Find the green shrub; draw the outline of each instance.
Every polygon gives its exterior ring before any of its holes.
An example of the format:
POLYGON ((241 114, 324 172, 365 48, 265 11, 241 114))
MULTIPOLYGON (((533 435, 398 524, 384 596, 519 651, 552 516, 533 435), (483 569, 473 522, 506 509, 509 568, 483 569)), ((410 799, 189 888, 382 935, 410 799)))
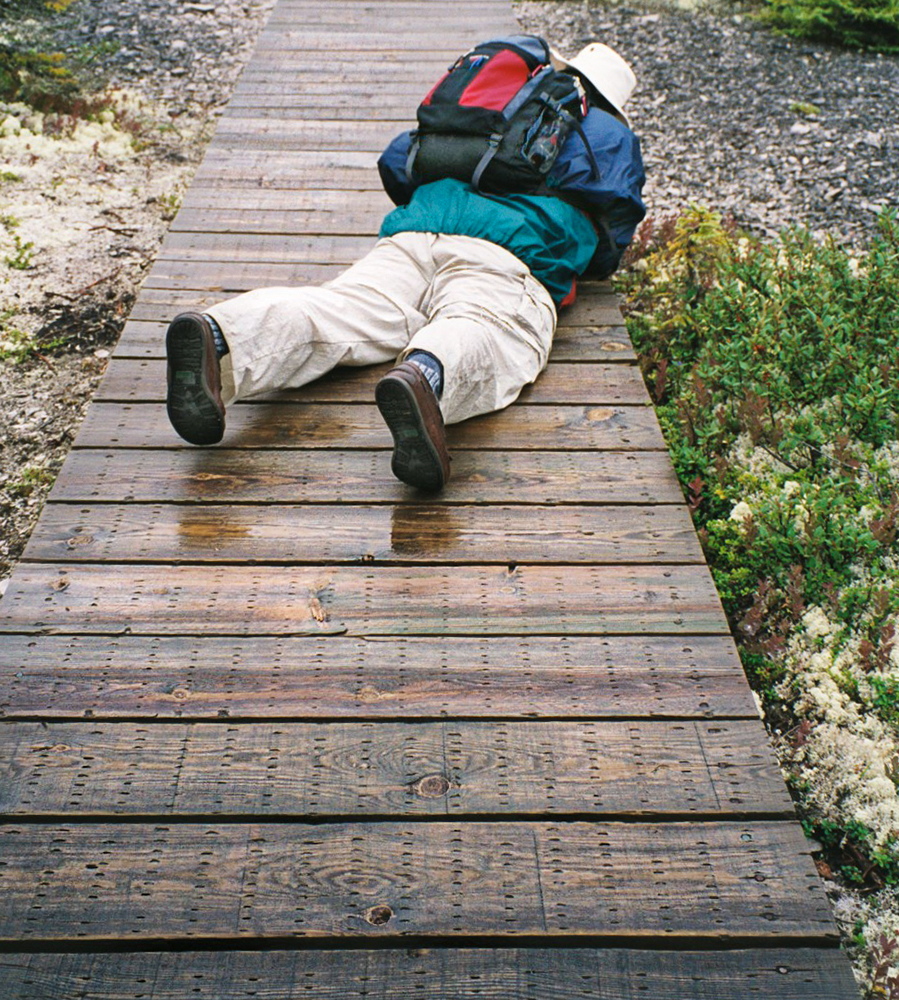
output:
POLYGON ((627 323, 677 471, 747 672, 779 737, 781 759, 811 831, 822 841, 832 869, 848 884, 873 889, 899 884, 899 826, 891 810, 899 774, 899 350, 899 223, 894 213, 884 212, 868 251, 860 256, 796 229, 767 244, 749 239, 716 213, 695 206, 682 216, 642 226, 619 285, 626 295, 627 323))
POLYGON ((680 218, 644 231, 631 256, 636 268, 626 280, 628 322, 679 476, 705 542, 726 609, 735 621, 750 610, 762 580, 792 602, 821 603, 830 589, 849 584, 858 559, 871 565, 895 544, 899 503, 889 469, 877 467, 878 450, 899 436, 899 226, 895 216, 885 212, 879 222, 879 233, 862 261, 830 242, 817 243, 805 232, 796 230, 767 245, 742 238, 716 214, 696 207, 680 218), (741 516, 736 505, 751 500, 747 516, 741 516))
POLYGON ((74 103, 80 99, 81 88, 77 79, 64 64, 64 56, 60 53, 42 53, 31 51, 19 51, 14 45, 2 44, 0 48, 0 99, 12 102, 21 102, 41 111, 69 113, 74 103))
POLYGON ((899 2, 895 0, 768 0, 768 4, 759 15, 761 19, 775 28, 791 36, 887 52, 899 52, 899 2))

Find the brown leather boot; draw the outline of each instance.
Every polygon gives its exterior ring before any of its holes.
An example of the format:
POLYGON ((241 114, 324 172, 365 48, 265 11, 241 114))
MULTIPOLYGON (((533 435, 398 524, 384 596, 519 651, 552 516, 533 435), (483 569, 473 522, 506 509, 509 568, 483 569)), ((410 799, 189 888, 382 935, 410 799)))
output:
POLYGON ((167 412, 173 427, 182 438, 195 445, 209 445, 217 443, 222 439, 225 427, 225 409, 221 397, 220 365, 212 329, 204 316, 198 313, 186 313, 176 316, 169 326, 166 338, 167 360, 167 412))
POLYGON ((395 476, 403 482, 423 490, 434 491, 440 490, 450 478, 450 457, 447 449, 444 424, 436 395, 421 370, 414 364, 403 362, 382 377, 375 389, 376 403, 394 439, 392 470, 395 476))

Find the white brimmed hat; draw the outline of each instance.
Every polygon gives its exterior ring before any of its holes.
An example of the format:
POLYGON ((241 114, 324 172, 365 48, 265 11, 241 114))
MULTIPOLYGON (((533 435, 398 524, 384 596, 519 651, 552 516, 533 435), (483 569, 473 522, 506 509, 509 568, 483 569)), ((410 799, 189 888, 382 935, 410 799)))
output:
POLYGON ((557 69, 573 69, 589 81, 592 85, 611 106, 625 124, 629 124, 623 109, 636 86, 636 77, 629 64, 613 49, 603 43, 593 42, 584 47, 574 58, 570 60, 553 50, 550 54, 557 69))

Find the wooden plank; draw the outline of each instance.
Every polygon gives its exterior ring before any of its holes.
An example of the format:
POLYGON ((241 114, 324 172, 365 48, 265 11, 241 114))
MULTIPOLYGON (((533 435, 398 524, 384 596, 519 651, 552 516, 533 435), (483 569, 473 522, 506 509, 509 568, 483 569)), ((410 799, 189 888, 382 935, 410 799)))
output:
POLYGON ((416 81, 396 84, 392 81, 374 82, 364 93, 342 83, 317 82, 291 89, 272 83, 247 83, 237 86, 229 105, 235 108, 272 108, 301 110, 304 117, 324 117, 326 109, 331 109, 331 118, 342 117, 352 119, 361 116, 370 120, 407 120, 412 123, 417 105, 425 95, 426 89, 416 81))
MULTIPOLYGON (((297 30, 304 23, 317 32, 325 30, 338 35, 360 36, 368 32, 391 30, 395 41, 398 37, 421 48, 421 43, 431 33, 439 32, 442 39, 456 37, 463 45, 471 43, 472 38, 480 40, 484 31, 505 33, 518 29, 517 22, 509 9, 503 10, 499 4, 492 9, 465 10, 464 19, 460 21, 459 8, 451 5, 430 2, 417 8, 408 7, 396 10, 391 3, 377 8, 347 7, 342 3, 327 8, 307 6, 283 11, 279 8, 274 9, 266 25, 267 34, 280 30, 297 30)), ((265 35, 260 40, 260 49, 265 50, 265 35)))
POLYGON ((233 150, 220 147, 214 142, 209 148, 192 182, 191 190, 202 188, 238 188, 251 194, 255 188, 277 188, 291 190, 336 189, 350 189, 380 191, 382 186, 377 169, 377 160, 380 152, 299 150, 286 153, 261 149, 233 150))
MULTIPOLYGON (((257 43, 257 58, 266 61, 278 60, 281 64, 290 65, 307 58, 311 49, 323 60, 327 60, 332 52, 343 58, 356 54, 360 60, 367 59, 369 70, 394 57, 404 57, 414 64, 419 64, 419 56, 448 65, 479 40, 479 33, 459 28, 459 21, 446 20, 432 24, 435 31, 429 39, 422 31, 423 23, 414 23, 404 31, 383 31, 384 23, 365 31, 351 30, 342 31, 322 30, 315 23, 303 27, 282 25, 260 32, 257 43)), ((485 20, 484 25, 489 30, 490 22, 485 20)))
MULTIPOLYGON (((234 293, 275 284, 277 279, 286 277, 289 272, 279 270, 275 265, 269 274, 256 262, 256 272, 251 261, 232 270, 223 266, 215 275, 222 283, 199 291, 171 290, 145 285, 132 311, 131 318, 162 322, 172 315, 175 306, 193 306, 201 302, 207 307, 234 293), (228 282, 253 273, 259 274, 260 282, 234 288, 223 294, 222 289, 228 282)), ((622 345, 631 346, 623 322, 618 298, 603 284, 582 283, 579 287, 578 302, 559 311, 555 342, 555 346, 574 335, 567 331, 576 330, 582 335, 614 335, 619 341, 618 352, 624 351, 622 345)), ((336 277, 346 266, 336 263, 324 265, 298 263, 284 267, 314 267, 327 268, 326 277, 336 277)), ((211 262, 198 262, 189 269, 202 277, 211 262)), ((147 280, 164 272, 165 262, 156 262, 147 280)), ((308 284, 320 283, 324 278, 317 280, 309 279, 308 284)))
MULTIPOLYGON (((599 362, 613 362, 630 363, 637 359, 625 326, 601 325, 594 327, 577 325, 563 313, 556 331, 551 356, 554 361, 599 362)), ((611 309, 608 318, 611 320, 611 309)))
POLYGON ((379 155, 396 134, 414 125, 414 106, 411 111, 394 121, 325 121, 305 120, 300 117, 283 119, 259 117, 250 109, 236 109, 220 119, 216 129, 216 140, 230 149, 241 150, 264 145, 266 149, 286 151, 297 149, 340 151, 347 150, 372 152, 379 155))
MULTIPOLYGON (((299 106, 280 102, 269 105, 263 102, 231 105, 220 121, 244 126, 250 135, 265 135, 264 143, 268 144, 272 126, 276 128, 274 141, 282 149, 292 148, 296 128, 318 124, 334 128, 336 122, 359 126, 364 133, 353 143, 341 131, 335 139, 321 138, 317 135, 312 140, 312 148, 340 149, 345 148, 375 150, 380 141, 379 153, 396 134, 416 126, 415 112, 418 104, 442 75, 443 66, 420 86, 418 95, 369 108, 320 102, 318 113, 310 113, 310 107, 304 104, 299 106), (382 130, 376 138, 367 138, 367 130, 378 125, 382 130), (291 136, 276 137, 281 125, 291 136)), ((237 149, 250 148, 241 144, 236 129, 227 133, 225 141, 238 144, 237 149)), ((365 85, 361 79, 345 85, 351 89, 365 85)), ((368 57, 364 52, 359 57, 365 61, 368 57)))
POLYGON ((377 640, 336 637, 258 638, 89 636, 5 635, 0 646, 0 717, 39 715, 44 718, 119 717, 158 719, 284 718, 299 719, 391 719, 459 716, 519 718, 714 717, 758 718, 732 639, 719 636, 690 638, 615 636, 596 638, 413 637, 377 640))
POLYGON ((233 565, 181 566, 144 565, 136 572, 132 566, 111 564, 73 564, 66 566, 20 563, 13 573, 0 608, 0 630, 164 634, 314 634, 395 635, 410 634, 479 635, 502 634, 598 635, 610 633, 728 635, 727 624, 707 567, 697 565, 520 567, 474 566, 282 567, 233 565))
POLYGON ((268 724, 24 723, 0 727, 0 814, 7 816, 230 816, 453 816, 558 814, 592 816, 749 816, 760 814, 794 817, 793 807, 771 749, 765 745, 761 721, 744 722, 549 722, 489 723, 455 722, 411 723, 268 724))
POLYGON ((312 261, 293 261, 288 263, 243 261, 235 262, 169 259, 158 256, 144 284, 143 289, 215 291, 219 300, 263 286, 319 284, 333 279, 346 270, 349 262, 324 263, 312 261))
POLYGON ((488 939, 537 934, 543 939, 584 935, 665 939, 680 935, 699 945, 703 939, 837 940, 828 903, 799 824, 782 822, 680 823, 413 822, 366 824, 136 824, 8 825, 0 828, 1 941, 99 941, 184 940, 195 935, 225 939, 320 936, 354 940, 409 935, 488 939))
MULTIPOLYGON (((597 450, 664 450, 664 441, 652 408, 641 406, 563 406, 545 405, 507 409, 447 427, 447 440, 450 450, 497 449, 588 451, 597 450)), ((230 448, 327 449, 336 448, 393 449, 393 440, 375 404, 325 404, 275 403, 229 407, 223 444, 230 448)), ((176 435, 167 417, 164 403, 96 403, 89 408, 75 441, 77 448, 129 448, 192 447, 176 435)))
MULTIPOLYGON (((326 464, 316 451, 242 451, 218 449, 143 450, 137 463, 130 451, 89 449, 71 452, 50 493, 53 501, 86 501, 296 503, 346 503, 357 502, 418 505, 423 497, 395 479, 380 452, 329 451, 326 464)), ((667 455, 655 452, 459 452, 454 457, 451 487, 440 496, 443 508, 458 503, 682 504, 683 497, 667 455)))
MULTIPOLYGON (((639 368, 633 365, 601 364, 592 365, 551 362, 534 384, 525 387, 518 400, 518 404, 605 405, 616 404, 637 405, 650 402, 639 368)), ((110 361, 105 375, 93 398, 105 402, 163 402, 166 394, 166 365, 164 359, 130 359, 115 357, 110 361)), ((368 403, 372 402, 376 383, 393 365, 389 364, 360 368, 343 367, 301 388, 271 394, 262 401, 317 403, 368 403)), ((248 405, 259 404, 259 396, 248 405)))
POLYGON ((382 187, 376 166, 379 153, 346 151, 338 153, 325 151, 295 151, 288 153, 260 150, 228 150, 213 144, 209 148, 192 182, 191 190, 215 188, 238 189, 250 195, 257 188, 287 189, 292 191, 321 189, 328 190, 350 189, 355 190, 380 191, 382 187))
POLYGON ((350 265, 367 253, 376 243, 375 236, 325 236, 311 235, 289 236, 246 234, 184 233, 168 233, 160 254, 160 259, 188 261, 239 261, 263 263, 290 263, 294 262, 350 265))
MULTIPOLYGON (((295 261, 288 263, 249 261, 240 262, 166 259, 162 258, 156 261, 143 287, 141 295, 143 301, 162 301, 163 297, 190 299, 204 298, 210 304, 228 297, 260 286, 316 284, 335 278, 349 266, 349 262, 318 263, 311 261, 295 261)), ((556 360, 567 360, 558 356, 558 350, 576 338, 595 339, 600 331, 605 338, 614 337, 617 341, 616 352, 628 352, 628 359, 633 361, 634 357, 617 302, 607 298, 604 303, 591 307, 589 313, 580 308, 580 303, 559 313, 555 353, 556 360), (562 331, 577 327, 569 336, 562 331)), ((135 307, 135 318, 145 318, 146 308, 140 300, 135 307)), ((159 321, 167 317, 156 312, 150 318, 159 321)))
POLYGON ((264 235, 293 236, 317 235, 356 236, 365 237, 377 232, 384 217, 393 206, 389 203, 373 204, 364 209, 356 209, 348 205, 344 209, 294 210, 286 206, 283 211, 268 211, 256 212, 243 207, 233 210, 204 210, 182 209, 170 227, 169 233, 216 233, 225 234, 252 233, 264 235))
POLYGON ((47 507, 26 548, 24 559, 65 562, 138 562, 149 561, 199 563, 249 561, 277 563, 535 563, 567 564, 704 563, 703 556, 690 517, 684 506, 643 507, 467 506, 412 505, 346 506, 335 512, 334 506, 256 505, 175 506, 171 505, 76 506, 55 504, 47 507))
POLYGON ((379 100, 375 95, 363 100, 307 94, 297 97, 284 93, 281 88, 271 87, 280 95, 268 95, 264 93, 248 95, 233 103, 235 114, 257 114, 261 118, 295 118, 300 117, 304 120, 332 121, 338 119, 363 122, 382 121, 394 123, 394 135, 413 125, 414 109, 427 88, 416 88, 416 94, 405 97, 395 97, 389 100, 379 100), (399 121, 405 126, 395 126, 399 121))
MULTIPOLYGON (((621 325, 620 299, 607 281, 591 281, 583 280, 578 285, 578 296, 575 304, 559 311, 559 326, 586 326, 586 315, 582 310, 588 307, 592 310, 597 308, 618 309, 617 318, 614 325, 621 325)), ((141 306, 165 304, 170 305, 181 301, 193 293, 187 292, 168 291, 143 286, 133 308, 139 312, 137 318, 148 318, 140 315, 141 306)), ((210 298, 209 304, 221 299, 210 298)))
MULTIPOLYGON (((326 60, 310 59, 300 60, 293 54, 284 55, 278 60, 271 55, 247 65, 241 77, 248 80, 281 80, 286 85, 301 87, 304 77, 330 80, 353 79, 357 86, 364 80, 374 77, 370 58, 360 58, 359 52, 327 52, 326 60)), ((424 51, 410 52, 395 48, 379 53, 378 72, 382 77, 400 81, 421 81, 426 84, 437 80, 464 47, 455 46, 452 58, 445 53, 434 55, 424 51)))
POLYGON ((254 214, 280 213, 287 210, 312 214, 357 213, 379 208, 384 215, 395 206, 383 190, 317 190, 313 189, 289 190, 263 187, 249 190, 239 204, 235 204, 233 193, 214 188, 190 188, 183 199, 180 213, 174 222, 179 222, 185 211, 204 212, 214 219, 210 213, 225 213, 239 220, 254 214))
MULTIPOLYGON (((145 287, 142 293, 146 301, 139 302, 124 329, 116 350, 116 358, 163 357, 165 352, 165 333, 169 319, 181 311, 208 308, 224 297, 222 292, 174 291, 145 287), (151 294, 170 297, 174 300, 171 305, 158 304, 148 298, 151 294), (139 319, 150 315, 152 319, 139 319)), ((636 358, 624 326, 585 327, 576 325, 563 313, 561 323, 556 332, 551 357, 553 362, 569 361, 579 363, 614 364, 632 364, 636 358)), ((586 377, 585 372, 577 372, 578 379, 586 377)))
POLYGON ((0 993, 9 1000, 64 1000, 83 995, 105 1000, 134 1000, 137 983, 143 1000, 245 1000, 266 983, 280 1000, 306 998, 345 1000, 406 1000, 415 995, 436 996, 437 983, 443 997, 467 1000, 570 1000, 575 995, 586 1000, 633 1000, 644 996, 659 1000, 683 1000, 688 997, 706 1000, 758 1000, 759 996, 788 1000, 858 1000, 858 990, 844 954, 835 948, 777 948, 699 951, 535 947, 491 949, 280 950, 215 952, 150 952, 123 954, 11 954, 0 957, 0 993))

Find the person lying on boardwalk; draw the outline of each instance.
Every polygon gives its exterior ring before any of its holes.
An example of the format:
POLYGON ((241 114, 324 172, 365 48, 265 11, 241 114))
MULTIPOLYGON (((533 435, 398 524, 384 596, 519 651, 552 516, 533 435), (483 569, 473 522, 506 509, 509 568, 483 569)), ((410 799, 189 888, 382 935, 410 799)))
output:
POLYGON ((628 64, 608 46, 593 42, 568 62, 533 35, 484 42, 458 60, 418 108, 419 129, 397 136, 378 161, 384 188, 398 207, 385 216, 375 248, 336 279, 320 287, 274 287, 254 290, 199 313, 177 315, 167 330, 169 419, 180 436, 196 445, 216 444, 224 434, 226 406, 237 400, 306 384, 339 365, 370 365, 397 359, 398 364, 376 383, 375 401, 393 437, 392 471, 401 481, 424 490, 442 489, 451 474, 444 425, 507 407, 546 366, 560 307, 574 300, 575 280, 585 272, 602 279, 613 272, 644 213, 641 197, 644 174, 639 144, 622 111, 637 82, 628 64))

